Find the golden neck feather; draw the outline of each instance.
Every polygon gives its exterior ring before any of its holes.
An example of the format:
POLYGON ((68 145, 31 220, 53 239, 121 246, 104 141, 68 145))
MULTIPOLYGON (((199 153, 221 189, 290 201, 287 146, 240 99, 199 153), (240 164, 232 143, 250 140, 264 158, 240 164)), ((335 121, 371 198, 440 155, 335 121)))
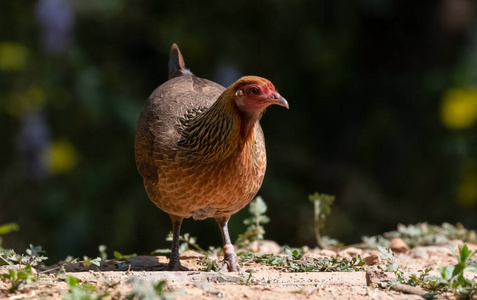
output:
POLYGON ((242 152, 245 145, 250 146, 254 144, 253 139, 254 135, 253 132, 255 123, 248 125, 250 120, 239 111, 233 100, 237 84, 233 84, 222 93, 214 104, 210 108, 188 120, 182 132, 182 137, 178 145, 185 150, 192 156, 204 162, 209 162, 226 159, 234 154, 242 152))
POLYGON ((191 155, 204 162, 208 162, 220 160, 227 158, 236 153, 241 153, 245 145, 246 147, 254 147, 254 127, 257 120, 251 120, 239 110, 233 100, 238 82, 236 82, 222 93, 214 104, 207 110, 190 119, 187 123, 183 131, 179 146, 186 148, 191 155))

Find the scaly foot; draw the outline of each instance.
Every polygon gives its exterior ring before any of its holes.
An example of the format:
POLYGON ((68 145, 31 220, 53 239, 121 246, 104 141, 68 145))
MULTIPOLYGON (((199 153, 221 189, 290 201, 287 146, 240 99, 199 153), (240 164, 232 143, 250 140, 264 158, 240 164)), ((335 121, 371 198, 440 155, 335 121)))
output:
POLYGON ((221 271, 224 272, 239 272, 241 269, 238 263, 235 258, 227 260, 225 259, 220 263, 221 271))
POLYGON ((222 273, 223 272, 239 272, 241 268, 240 267, 236 259, 237 255, 235 254, 233 245, 229 244, 225 244, 227 245, 224 245, 224 260, 220 263, 222 273))

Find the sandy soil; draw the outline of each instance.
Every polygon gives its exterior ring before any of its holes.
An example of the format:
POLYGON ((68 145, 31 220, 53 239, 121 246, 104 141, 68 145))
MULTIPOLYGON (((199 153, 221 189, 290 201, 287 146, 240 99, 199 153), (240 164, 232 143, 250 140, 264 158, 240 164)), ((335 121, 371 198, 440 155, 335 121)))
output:
MULTIPOLYGON (((147 280, 168 280, 164 296, 173 299, 240 299, 244 298, 255 299, 424 299, 418 294, 426 292, 419 289, 396 288, 400 291, 381 289, 379 282, 390 279, 394 274, 381 272, 377 267, 386 265, 379 252, 349 247, 338 251, 314 249, 306 253, 303 258, 336 257, 350 259, 359 255, 368 263, 362 272, 323 272, 289 273, 278 270, 273 267, 250 263, 242 266, 243 272, 230 273, 203 272, 204 267, 197 264, 203 255, 192 251, 187 251, 181 255, 181 263, 191 271, 185 272, 166 272, 167 257, 161 256, 143 256, 133 257, 123 262, 108 261, 102 264, 100 270, 95 267, 86 268, 80 265, 66 267, 67 274, 77 277, 82 282, 92 283, 97 289, 97 295, 107 291, 111 294, 104 299, 124 299, 133 292, 133 284, 127 280, 133 276, 147 280)), ((396 255, 401 268, 416 273, 430 267, 436 270, 441 266, 456 264, 455 260, 448 248, 456 249, 463 243, 457 240, 440 245, 414 248, 406 252, 396 255)), ((9 285, 6 281, 0 281, 0 299, 61 299, 63 293, 68 293, 69 287, 65 281, 57 279, 54 274, 43 273, 40 280, 23 286, 14 293, 7 293, 9 285)), ((467 277, 477 280, 477 273, 467 273, 467 277)), ((477 250, 477 245, 468 245, 471 250, 477 250)), ((444 295, 440 298, 453 299, 452 295, 444 295)))

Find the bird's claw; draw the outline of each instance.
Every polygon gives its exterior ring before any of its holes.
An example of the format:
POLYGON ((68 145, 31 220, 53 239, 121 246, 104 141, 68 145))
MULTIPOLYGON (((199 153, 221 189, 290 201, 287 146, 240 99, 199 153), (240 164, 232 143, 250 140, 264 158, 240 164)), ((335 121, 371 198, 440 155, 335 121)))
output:
POLYGON ((221 273, 222 272, 238 272, 241 270, 240 266, 234 257, 233 259, 224 259, 220 264, 221 273))

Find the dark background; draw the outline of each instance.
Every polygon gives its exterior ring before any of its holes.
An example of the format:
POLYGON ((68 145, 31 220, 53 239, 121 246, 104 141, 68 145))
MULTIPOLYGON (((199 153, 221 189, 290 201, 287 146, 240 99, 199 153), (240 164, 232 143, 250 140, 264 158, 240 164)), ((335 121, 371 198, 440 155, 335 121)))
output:
MULTIPOLYGON (((345 243, 359 242, 362 235, 372 235, 394 229, 397 224, 459 222, 471 229, 477 228, 477 88, 477 30, 475 1, 469 0, 416 1, 412 0, 284 1, 238 1, 226 4, 222 1, 40 0, 39 1, 0 1, 0 223, 17 222, 22 230, 3 236, 3 247, 22 250, 30 244, 42 245, 52 259, 61 259, 66 256, 97 255, 97 246, 104 243, 110 251, 146 254, 155 249, 170 247, 165 238, 171 227, 169 218, 149 201, 135 167, 133 150, 135 126, 143 104, 151 92, 167 79, 168 52, 173 41, 180 46, 187 65, 197 76, 214 80, 226 85, 243 75, 258 75, 270 79, 290 104, 290 110, 272 106, 261 121, 267 141, 268 169, 260 194, 268 205, 271 221, 266 227, 266 238, 292 246, 315 245, 312 223, 312 207, 307 195, 316 192, 337 195, 324 233, 345 243)), ((201 247, 221 245, 220 234, 214 220, 197 222, 185 220, 182 230, 196 236, 201 247)), ((232 217, 230 228, 232 240, 245 230, 242 220, 249 214, 244 210, 232 217)))

